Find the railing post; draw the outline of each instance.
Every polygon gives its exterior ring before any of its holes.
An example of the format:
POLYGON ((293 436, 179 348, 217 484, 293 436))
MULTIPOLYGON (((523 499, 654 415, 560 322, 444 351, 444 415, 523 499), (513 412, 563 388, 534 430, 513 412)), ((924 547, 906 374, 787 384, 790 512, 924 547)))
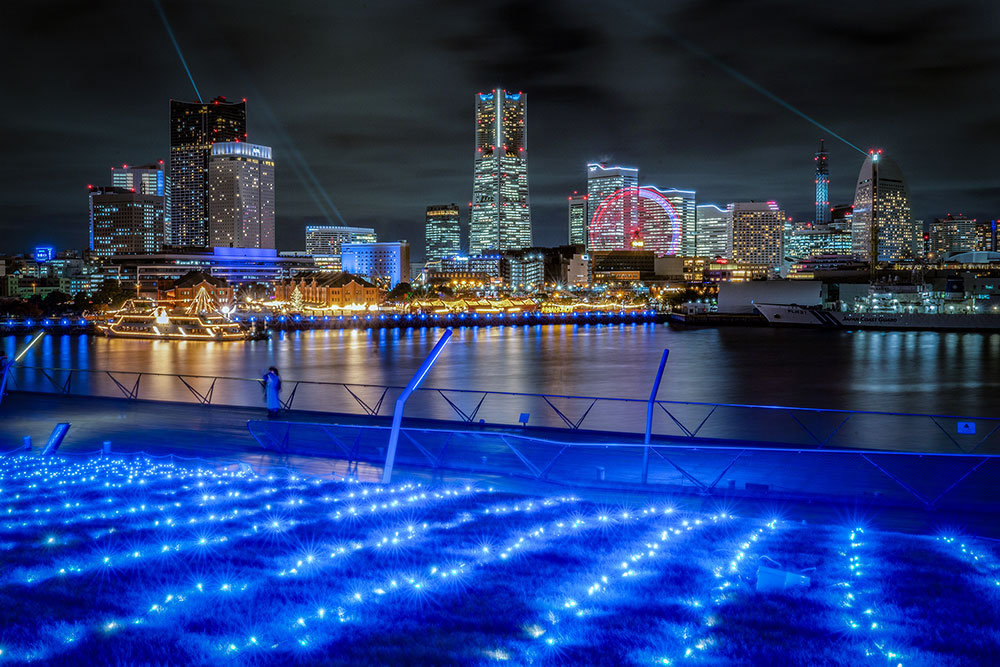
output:
POLYGON ((643 456, 643 463, 641 480, 642 484, 646 484, 648 475, 649 448, 651 440, 652 420, 655 401, 660 385, 665 366, 669 353, 669 349, 664 349, 663 353, 649 398, 647 409, 645 434, 643 456))
POLYGON ((39 330, 36 334, 20 352, 16 354, 13 360, 6 362, 0 370, 0 402, 1 404, 6 390, 6 386, 9 373, 13 366, 20 361, 20 360, 34 344, 38 342, 45 334, 45 330, 39 330))
POLYGON ((403 413, 406 401, 412 393, 419 385, 438 357, 452 335, 452 328, 447 328, 430 353, 410 380, 396 401, 394 410, 392 427, 383 471, 382 484, 390 484, 403 413))

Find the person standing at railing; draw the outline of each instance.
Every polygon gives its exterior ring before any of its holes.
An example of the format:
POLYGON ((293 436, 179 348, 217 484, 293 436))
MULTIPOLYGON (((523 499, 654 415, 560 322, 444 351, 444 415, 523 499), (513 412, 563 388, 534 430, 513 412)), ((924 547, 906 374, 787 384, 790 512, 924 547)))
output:
POLYGON ((277 367, 271 366, 262 379, 265 400, 269 418, 276 417, 281 409, 280 395, 281 389, 281 380, 277 367))

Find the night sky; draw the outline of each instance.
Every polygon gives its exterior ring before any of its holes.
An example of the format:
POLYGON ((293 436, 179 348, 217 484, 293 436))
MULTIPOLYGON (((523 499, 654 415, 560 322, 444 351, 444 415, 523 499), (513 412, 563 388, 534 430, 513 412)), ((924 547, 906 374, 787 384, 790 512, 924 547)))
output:
MULTIPOLYGON (((850 203, 863 156, 681 45, 675 35, 738 71, 862 148, 880 146, 895 158, 907 178, 917 219, 961 212, 982 219, 1000 217, 997 151, 1000 142, 1000 2, 830 2, 719 0, 679 2, 290 2, 167 2, 163 5, 203 97, 248 98, 249 141, 274 146, 277 175, 277 235, 279 249, 303 249, 305 219, 336 216, 311 181, 310 172, 349 225, 375 226, 382 240, 410 239, 415 260, 422 256, 424 207, 454 201, 465 206, 472 194, 473 94, 498 85, 528 94, 528 163, 535 243, 548 246, 566 242, 566 195, 586 188, 585 163, 605 159, 640 168, 640 183, 697 190, 698 203, 775 199, 796 219, 811 219, 813 211, 813 156, 820 138, 828 139, 832 203, 850 203)), ((197 99, 152 0, 126 2, 37 2, 6 6, 0 37, 6 65, 0 127, 3 148, 0 252, 24 252, 39 243, 81 249, 87 244, 87 184, 109 184, 111 166, 168 158, 168 99, 197 99)))

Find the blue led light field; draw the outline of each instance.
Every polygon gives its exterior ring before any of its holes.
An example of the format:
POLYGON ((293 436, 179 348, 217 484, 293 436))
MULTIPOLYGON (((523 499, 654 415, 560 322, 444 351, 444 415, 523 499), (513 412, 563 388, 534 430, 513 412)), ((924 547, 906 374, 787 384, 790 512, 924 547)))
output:
POLYGON ((0 459, 0 663, 71 664, 289 664, 747 664, 934 665, 987 664, 998 651, 1000 572, 995 546, 948 535, 923 537, 879 532, 875 525, 809 525, 776 516, 742 516, 726 507, 687 512, 658 497, 640 505, 599 504, 566 493, 543 497, 518 496, 483 486, 398 484, 389 487, 295 476, 261 476, 249 470, 182 466, 146 458, 69 459, 10 456, 0 459), (808 575, 810 587, 781 593, 756 593, 757 568, 762 565, 808 575))

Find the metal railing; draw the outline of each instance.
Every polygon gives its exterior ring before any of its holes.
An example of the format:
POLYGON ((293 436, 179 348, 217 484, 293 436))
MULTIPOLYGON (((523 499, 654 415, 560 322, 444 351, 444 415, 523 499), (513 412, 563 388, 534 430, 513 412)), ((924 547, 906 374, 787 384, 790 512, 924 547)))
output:
MULTIPOLYGON (((437 420, 479 426, 527 427, 576 432, 581 439, 593 432, 643 439, 648 424, 652 439, 684 443, 753 445, 790 448, 883 450, 923 453, 1000 453, 1000 419, 911 413, 844 410, 761 405, 639 399, 420 387, 409 400, 406 419, 437 420)), ((65 394, 250 407, 263 407, 261 380, 255 378, 151 372, 16 366, 9 371, 8 389, 65 394)), ((284 380, 287 392, 282 399, 283 407, 356 417, 390 417, 391 407, 405 387, 306 380, 284 380)))
MULTIPOLYGON (((939 454, 811 448, 753 447, 730 445, 704 447, 676 444, 605 441, 586 442, 572 437, 557 439, 494 431, 405 427, 396 454, 397 464, 442 470, 511 475, 570 484, 607 485, 656 485, 668 491, 718 497, 813 498, 915 507, 930 510, 1000 511, 1000 498, 994 491, 1000 468, 1000 455, 955 453, 939 454), (648 463, 644 454, 653 452, 648 463)), ((362 462, 377 467, 384 462, 390 427, 375 425, 350 425, 252 420, 247 425, 252 437, 266 450, 283 455, 323 456, 348 461, 348 470, 362 462)))

